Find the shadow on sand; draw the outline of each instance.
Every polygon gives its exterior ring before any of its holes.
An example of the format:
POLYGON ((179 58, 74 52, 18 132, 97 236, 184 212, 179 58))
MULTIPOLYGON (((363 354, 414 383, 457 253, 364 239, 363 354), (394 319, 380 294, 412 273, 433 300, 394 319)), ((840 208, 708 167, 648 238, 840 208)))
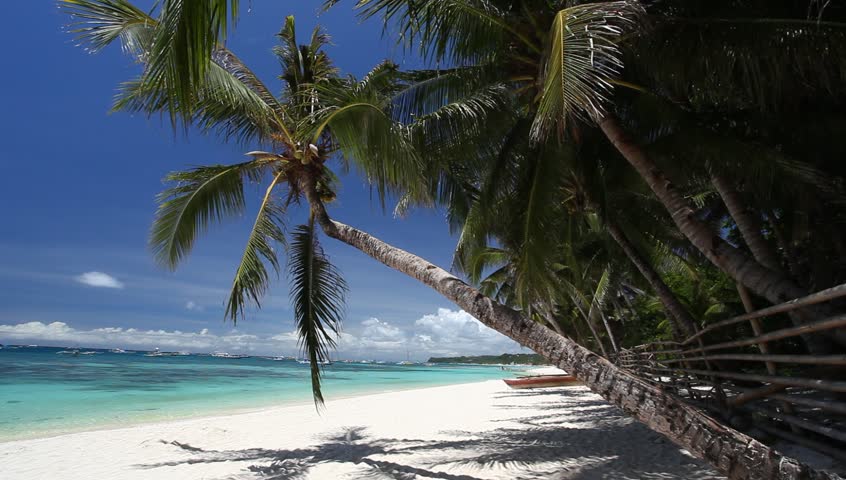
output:
MULTIPOLYGON (((618 410, 588 394, 568 391, 568 403, 533 405, 531 409, 550 413, 521 416, 495 421, 504 427, 481 432, 457 431, 443 432, 450 440, 375 438, 369 435, 365 427, 349 428, 323 438, 319 444, 303 449, 278 449, 209 450, 177 442, 166 442, 190 454, 181 460, 163 463, 138 465, 142 470, 189 464, 224 462, 245 462, 246 471, 243 476, 229 478, 288 480, 308 478, 310 470, 324 463, 349 463, 355 473, 343 478, 404 479, 480 480, 484 478, 585 480, 596 479, 721 479, 711 469, 680 451, 662 437, 628 418, 618 410)), ((519 402, 508 402, 512 398, 552 393, 548 392, 511 392, 499 396, 498 408, 520 410, 519 402)))

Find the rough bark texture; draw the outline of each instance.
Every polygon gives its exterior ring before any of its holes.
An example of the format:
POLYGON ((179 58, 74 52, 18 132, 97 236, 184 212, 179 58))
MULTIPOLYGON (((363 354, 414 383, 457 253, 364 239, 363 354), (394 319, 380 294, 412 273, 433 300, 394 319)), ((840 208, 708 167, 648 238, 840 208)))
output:
POLYGON ((777 452, 763 444, 718 422, 697 409, 645 382, 581 346, 488 297, 445 270, 417 256, 388 244, 362 231, 330 219, 313 189, 313 183, 306 181, 305 192, 317 219, 326 234, 359 250, 381 263, 418 280, 438 292, 487 326, 530 348, 583 381, 589 388, 629 414, 698 457, 710 462, 713 466, 733 479, 772 479, 809 480, 838 479, 838 476, 817 471, 777 452))
POLYGON ((577 377, 596 393, 698 457, 703 459, 733 479, 834 479, 839 477, 817 471, 781 454, 761 443, 716 421, 701 411, 648 384, 596 354, 543 326, 529 320, 517 312, 492 300, 448 272, 414 255, 389 245, 355 228, 326 218, 320 222, 326 234, 356 248, 380 262, 418 280, 437 291, 486 325, 528 347, 577 377))
POLYGON ((671 320, 683 333, 685 338, 697 333, 696 323, 672 291, 664 282, 658 273, 647 260, 642 256, 617 224, 609 220, 606 224, 606 228, 615 241, 649 284, 658 297, 671 320))
MULTIPOLYGON (((775 304, 806 296, 807 292, 784 274, 767 268, 740 250, 732 246, 708 225, 696 218, 695 213, 687 201, 657 166, 636 143, 631 140, 615 118, 609 114, 599 124, 608 139, 645 181, 670 214, 674 222, 685 237, 717 267, 751 291, 775 304)), ((812 353, 825 354, 832 350, 831 345, 822 336, 804 337, 808 348, 812 353)))

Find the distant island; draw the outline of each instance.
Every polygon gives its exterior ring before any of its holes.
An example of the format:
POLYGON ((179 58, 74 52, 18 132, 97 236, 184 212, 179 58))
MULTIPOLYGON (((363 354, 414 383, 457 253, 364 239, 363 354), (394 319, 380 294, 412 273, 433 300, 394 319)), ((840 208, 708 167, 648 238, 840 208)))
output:
POLYGON ((446 357, 430 357, 428 363, 447 363, 470 364, 489 364, 506 365, 510 364, 535 365, 544 365, 549 363, 545 358, 537 354, 504 354, 497 356, 490 355, 474 356, 446 357))

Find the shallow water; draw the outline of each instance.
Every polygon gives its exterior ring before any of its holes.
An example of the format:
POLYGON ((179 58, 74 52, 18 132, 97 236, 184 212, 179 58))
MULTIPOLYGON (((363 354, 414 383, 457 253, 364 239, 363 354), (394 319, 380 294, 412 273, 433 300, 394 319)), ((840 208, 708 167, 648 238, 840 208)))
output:
MULTIPOLYGON (((99 350, 97 355, 80 356, 56 355, 63 348, 41 347, 6 348, 0 349, 0 441, 47 436, 64 433, 206 415, 311 401, 309 366, 292 361, 275 361, 261 358, 229 359, 195 355, 171 357, 145 357, 142 352, 117 354, 99 350)), ((380 364, 337 363, 325 367, 323 393, 328 400, 344 396, 505 378, 514 374, 491 366, 439 365, 435 366, 380 364)))

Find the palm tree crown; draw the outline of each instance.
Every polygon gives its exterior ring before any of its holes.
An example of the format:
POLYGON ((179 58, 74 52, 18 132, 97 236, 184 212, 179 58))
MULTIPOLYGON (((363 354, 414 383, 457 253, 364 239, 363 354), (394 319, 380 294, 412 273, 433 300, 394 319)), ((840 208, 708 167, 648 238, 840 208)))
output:
POLYGON ((259 144, 262 149, 248 152, 249 161, 234 164, 205 166, 169 174, 165 180, 172 185, 159 195, 159 208, 151 230, 150 246, 159 264, 173 270, 190 252, 197 237, 222 219, 244 213, 246 188, 253 183, 267 184, 226 302, 225 316, 234 322, 243 317, 250 305, 258 307, 269 287, 272 275, 280 272, 279 248, 288 249, 292 300, 300 338, 311 363, 315 402, 322 403, 318 365, 328 359, 328 348, 333 346, 342 316, 346 285, 320 246, 313 213, 292 232, 290 243, 285 235, 290 208, 301 201, 305 189, 314 189, 323 203, 335 199, 335 176, 328 164, 336 158, 344 168, 353 162, 383 194, 402 185, 413 185, 415 155, 406 145, 403 128, 389 118, 390 101, 384 93, 396 76, 396 67, 389 63, 380 64, 361 80, 341 77, 324 50, 330 39, 320 27, 315 28, 306 44, 297 43, 294 17, 288 17, 278 36, 280 43, 274 50, 282 70, 283 92, 278 98, 229 50, 215 44, 204 80, 190 104, 169 93, 173 85, 168 74, 151 81, 156 64, 149 53, 164 24, 167 11, 162 7, 160 19, 151 17, 124 0, 72 0, 62 5, 77 20, 74 31, 80 40, 98 50, 116 40, 145 67, 140 77, 123 85, 114 106, 115 110, 187 116, 202 130, 245 143, 259 144))

